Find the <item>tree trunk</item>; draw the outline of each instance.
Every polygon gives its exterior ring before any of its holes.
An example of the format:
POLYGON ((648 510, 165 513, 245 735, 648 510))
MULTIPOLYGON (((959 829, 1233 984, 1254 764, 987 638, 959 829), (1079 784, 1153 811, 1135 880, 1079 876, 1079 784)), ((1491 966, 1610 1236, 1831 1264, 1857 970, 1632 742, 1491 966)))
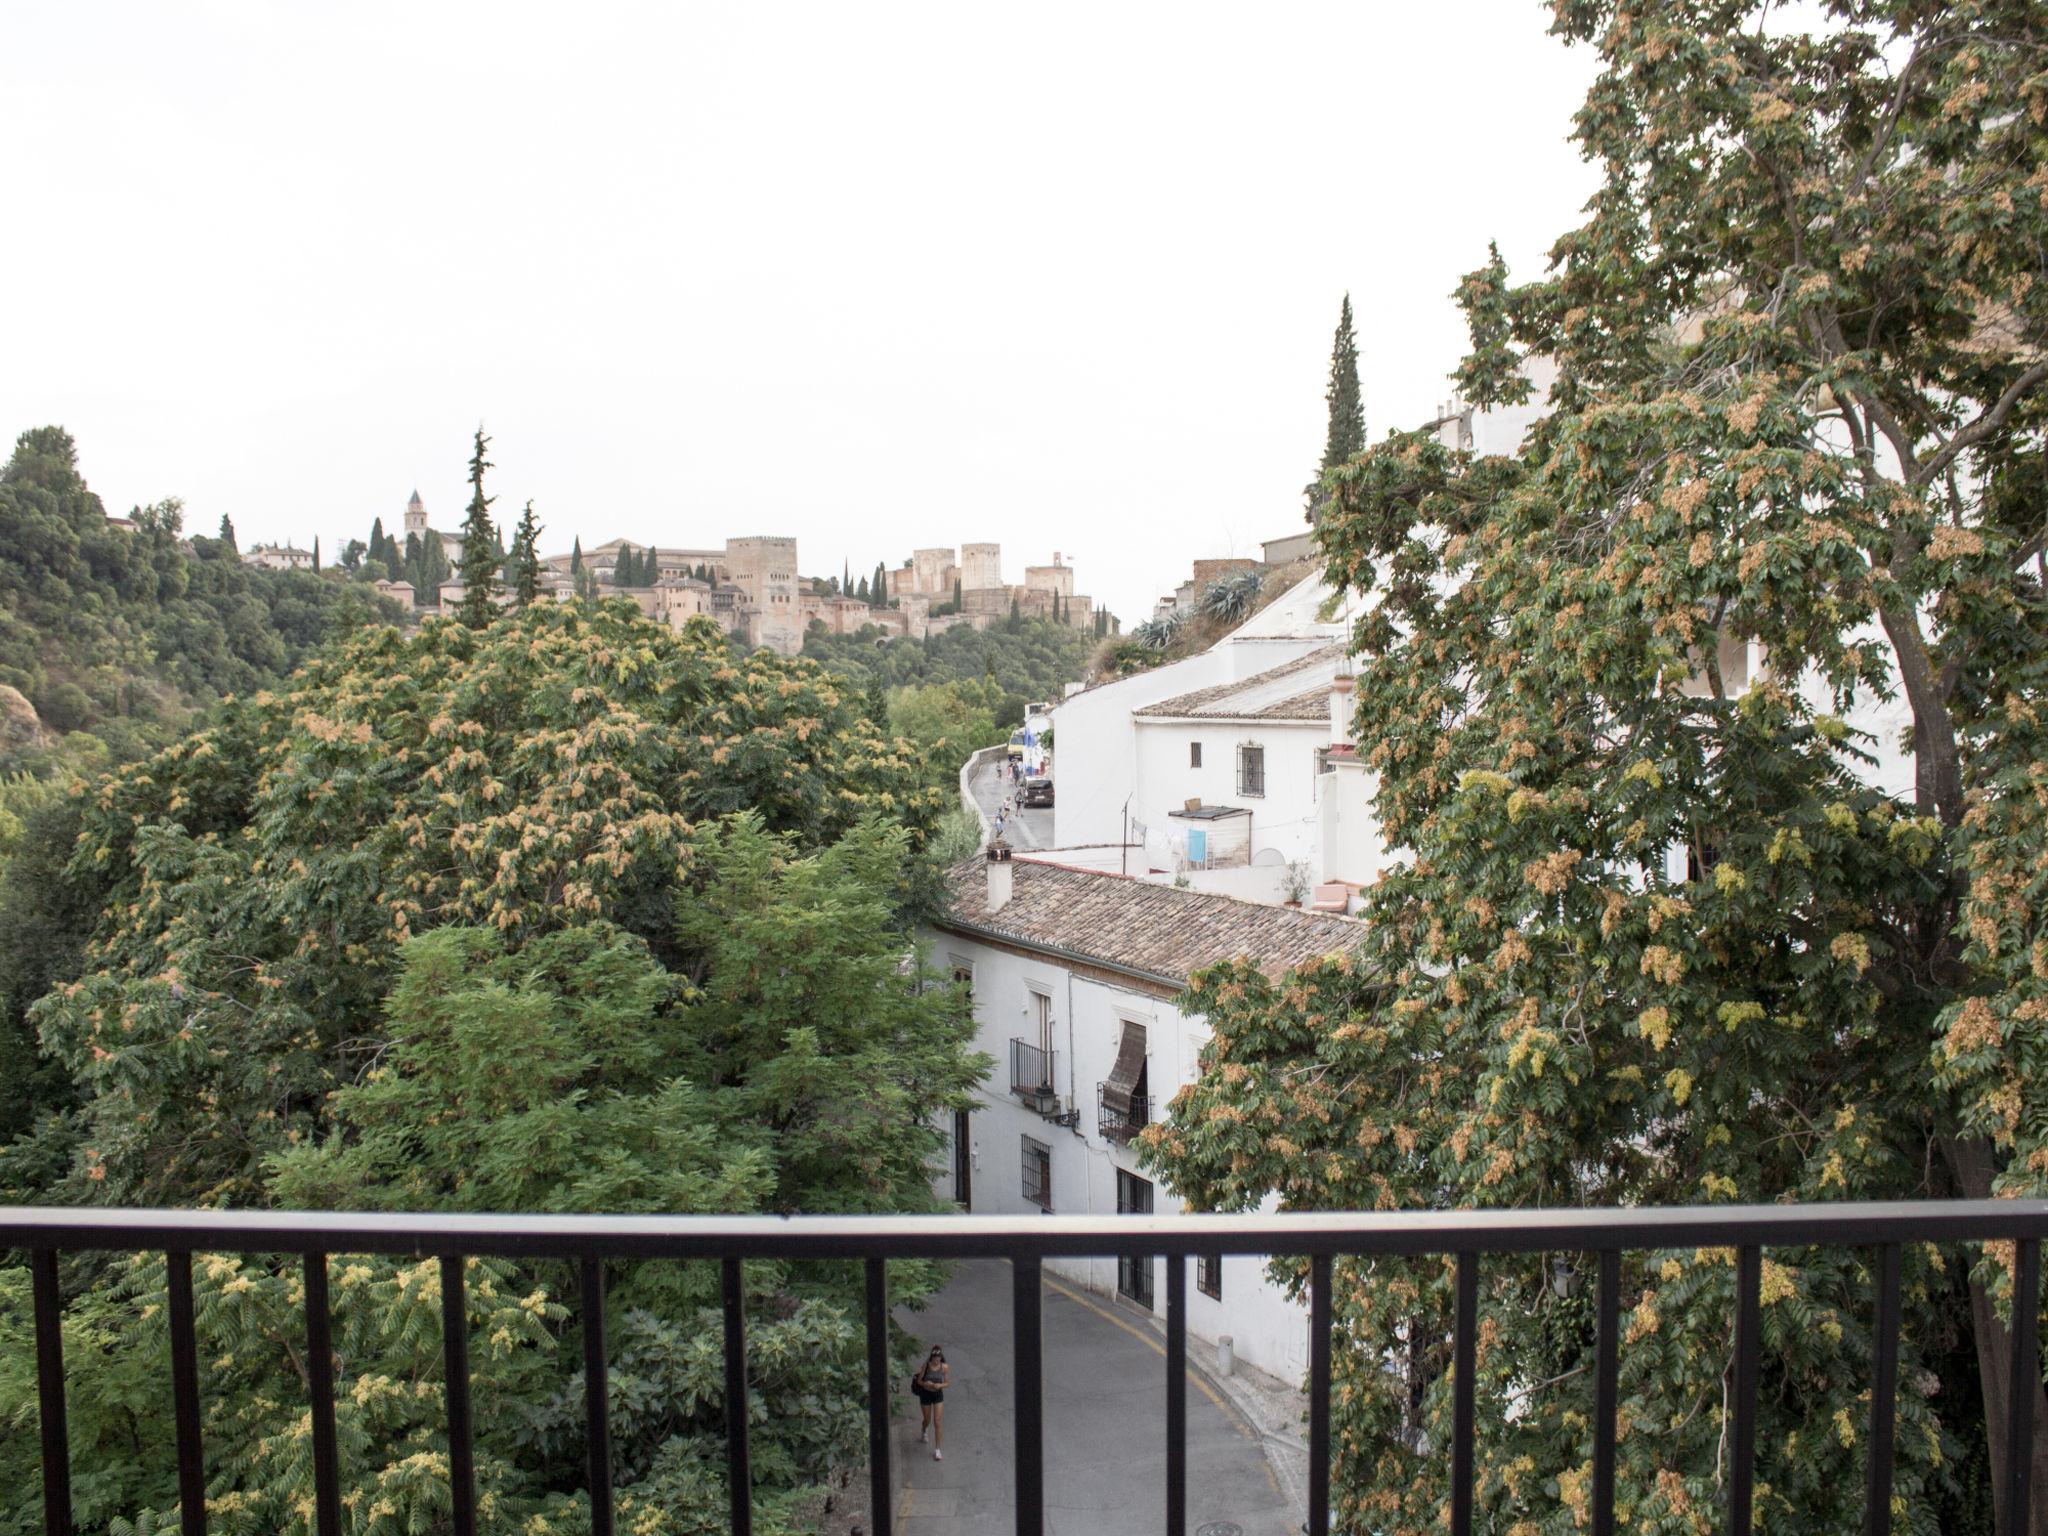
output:
MULTIPOLYGON (((1974 1276, 1968 1282, 1973 1338, 1977 1355, 1989 1453, 1994 1509, 1999 1530, 2004 1531, 2008 1457, 2007 1430, 2011 1386, 2011 1334, 1997 1315, 1992 1297, 1974 1276)), ((2048 1393, 2039 1377, 2022 1388, 2034 1393, 2031 1500, 2028 1536, 2048 1536, 2048 1393)), ((1961 1193, 1968 1198, 1990 1198, 1996 1169, 1989 1147, 1979 1139, 1942 1137, 1943 1154, 1961 1193)))

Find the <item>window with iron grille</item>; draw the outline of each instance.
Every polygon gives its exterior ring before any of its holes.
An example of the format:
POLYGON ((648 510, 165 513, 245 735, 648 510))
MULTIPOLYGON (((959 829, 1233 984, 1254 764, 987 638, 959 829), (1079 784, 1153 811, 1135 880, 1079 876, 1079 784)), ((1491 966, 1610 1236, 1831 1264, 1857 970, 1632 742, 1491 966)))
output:
POLYGON ((1237 752, 1237 794, 1243 797, 1264 797, 1264 753, 1261 745, 1239 745, 1237 752))
POLYGON ((1025 1136, 1022 1140, 1022 1191, 1024 1199, 1047 1211, 1052 1210, 1052 1197, 1050 1173, 1050 1147, 1025 1136))
POLYGON ((1196 1264, 1196 1287, 1199 1292, 1220 1301, 1222 1288, 1222 1263, 1220 1255, 1199 1255, 1196 1264))

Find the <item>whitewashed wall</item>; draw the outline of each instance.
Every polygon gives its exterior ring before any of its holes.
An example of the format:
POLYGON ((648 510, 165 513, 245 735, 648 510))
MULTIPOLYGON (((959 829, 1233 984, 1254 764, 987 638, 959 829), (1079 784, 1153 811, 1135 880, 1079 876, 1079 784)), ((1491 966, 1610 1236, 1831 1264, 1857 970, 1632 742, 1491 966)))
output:
POLYGON ((1189 823, 1170 821, 1167 814, 1197 795, 1204 803, 1249 808, 1251 862, 1286 863, 1301 858, 1315 871, 1322 857, 1315 753, 1329 744, 1326 721, 1192 722, 1142 719, 1137 721, 1133 815, 1141 813, 1154 841, 1176 829, 1183 840, 1189 823), (1240 796, 1236 786, 1237 748, 1245 744, 1261 746, 1265 754, 1265 793, 1259 797, 1240 796), (1202 743, 1202 767, 1190 768, 1190 744, 1202 743))
MULTIPOLYGON (((1028 958, 958 935, 936 930, 925 935, 932 963, 947 972, 960 965, 972 970, 977 1046, 996 1062, 970 1117, 973 1211, 986 1214, 1034 1214, 1039 1209, 1022 1196, 1023 1137, 1050 1147, 1054 1213, 1114 1215, 1119 1167, 1151 1179, 1130 1150, 1103 1139, 1097 1131, 1097 1084, 1111 1072, 1123 1019, 1134 1019, 1147 1025, 1148 1084, 1158 1116, 1176 1089, 1198 1075, 1198 1053, 1208 1034, 1203 1020, 1184 1018, 1171 1000, 1077 976, 1050 959, 1028 958), (1058 1087, 1064 1107, 1079 1113, 1073 1128, 1063 1127, 1032 1111, 1008 1092, 1011 1039, 1036 1037, 1029 993, 1034 987, 1052 997, 1058 1087)), ((1212 1348, 1218 1336, 1230 1335, 1239 1359, 1291 1382, 1306 1369, 1306 1314, 1263 1277, 1261 1260, 1226 1259, 1221 1301, 1199 1293, 1189 1275, 1189 1332, 1212 1348)), ((1108 1296, 1116 1293, 1115 1260, 1050 1260, 1047 1268, 1069 1281, 1108 1296)), ((1167 1214, 1181 1209, 1177 1196, 1155 1179, 1154 1211, 1167 1214)), ((1165 1308, 1164 1276, 1154 1261, 1154 1309, 1165 1308)), ((949 1164, 934 1181, 935 1190, 950 1199, 953 1179, 949 1164)))

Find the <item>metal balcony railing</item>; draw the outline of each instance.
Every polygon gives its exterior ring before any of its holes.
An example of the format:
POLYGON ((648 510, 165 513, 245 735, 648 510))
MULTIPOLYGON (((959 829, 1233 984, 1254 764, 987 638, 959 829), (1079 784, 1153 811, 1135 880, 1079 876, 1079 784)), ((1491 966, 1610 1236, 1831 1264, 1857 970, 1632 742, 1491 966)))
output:
MULTIPOLYGON (((1165 1256, 1166 1294, 1164 1465, 1168 1533, 1186 1532, 1186 1278, 1191 1255, 1306 1255, 1310 1261, 1308 1532, 1325 1536, 1329 1528, 1332 1261, 1339 1255, 1455 1255, 1451 1536, 1470 1536, 1473 1521, 1475 1352, 1479 1264, 1487 1254, 1581 1251, 1596 1255, 1598 1277, 1590 1532, 1613 1536, 1621 1252, 1702 1247, 1736 1248, 1735 1361, 1729 1395, 1726 1531, 1749 1536, 1754 1485, 1760 1342, 1760 1253, 1765 1247, 1870 1246, 1877 1248, 1873 1375, 1867 1431, 1867 1536, 1890 1536, 1902 1243, 2014 1240, 2010 1381, 2039 1381, 2040 1241, 2048 1232, 2048 1199, 1646 1209, 1067 1217, 720 1217, 439 1215, 0 1207, 0 1247, 27 1250, 31 1271, 47 1536, 72 1535, 58 1257, 62 1251, 164 1251, 182 1536, 206 1531, 201 1397, 191 1276, 195 1252, 283 1253, 303 1256, 315 1536, 342 1532, 327 1268, 329 1253, 440 1257, 452 1516, 455 1536, 475 1536, 476 1512, 464 1259, 471 1256, 541 1257, 580 1263, 592 1531, 613 1532, 603 1260, 718 1260, 722 1263, 726 1404, 748 1401, 742 1262, 749 1259, 864 1260, 873 1529, 892 1531, 889 1430, 894 1371, 888 1348, 887 1262, 905 1259, 1006 1257, 1012 1264, 1015 1528, 1023 1536, 1044 1531, 1040 1266, 1047 1257, 1165 1256)), ((727 1411, 731 1530, 752 1536, 747 1414, 727 1411)), ((2031 1456, 2008 1456, 2001 1530, 2012 1536, 2029 1530, 2031 1456)), ((2033 1393, 2010 1392, 2009 1445, 2031 1444, 2033 1393)))
POLYGON ((1056 1053, 1020 1038, 1011 1040, 1011 1091, 1042 1113, 1050 1113, 1058 1110, 1059 1097, 1055 1084, 1056 1053))
POLYGON ((1105 1082, 1097 1084, 1098 1100, 1098 1133, 1107 1140, 1126 1144, 1150 1123, 1152 1116, 1152 1098, 1143 1094, 1125 1094, 1105 1082))

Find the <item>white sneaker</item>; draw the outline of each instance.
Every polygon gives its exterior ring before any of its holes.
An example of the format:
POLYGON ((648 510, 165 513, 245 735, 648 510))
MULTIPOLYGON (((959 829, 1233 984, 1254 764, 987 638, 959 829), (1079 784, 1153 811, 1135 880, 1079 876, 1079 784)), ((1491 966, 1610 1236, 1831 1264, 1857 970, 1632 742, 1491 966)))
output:
POLYGON ((919 1437, 919 1444, 929 1443, 929 1430, 921 1430, 919 1437))
POLYGON ((942 1449, 935 1448, 933 1454, 933 1460, 938 1461, 943 1460, 943 1453, 942 1449))

